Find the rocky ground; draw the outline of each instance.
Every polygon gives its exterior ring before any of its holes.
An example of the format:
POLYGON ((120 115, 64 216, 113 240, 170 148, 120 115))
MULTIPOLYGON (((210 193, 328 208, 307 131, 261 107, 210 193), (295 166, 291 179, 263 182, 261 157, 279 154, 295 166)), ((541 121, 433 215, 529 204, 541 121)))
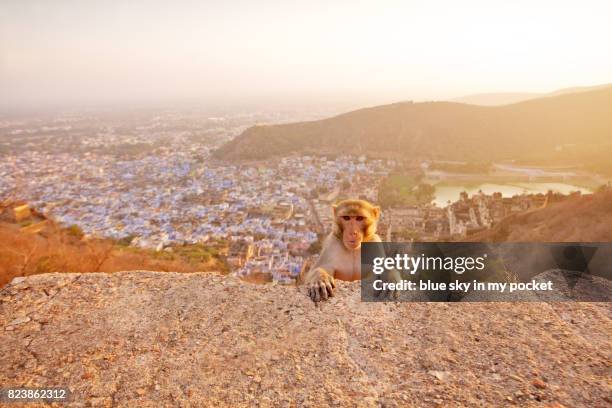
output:
POLYGON ((137 272, 107 274, 46 274, 17 279, 0 291, 0 386, 68 386, 72 392, 70 406, 162 407, 241 406, 421 406, 430 407, 485 406, 607 407, 612 405, 612 308, 609 303, 361 303, 358 283, 340 283, 336 297, 317 307, 296 287, 257 285, 214 274, 200 273, 192 274, 137 272))

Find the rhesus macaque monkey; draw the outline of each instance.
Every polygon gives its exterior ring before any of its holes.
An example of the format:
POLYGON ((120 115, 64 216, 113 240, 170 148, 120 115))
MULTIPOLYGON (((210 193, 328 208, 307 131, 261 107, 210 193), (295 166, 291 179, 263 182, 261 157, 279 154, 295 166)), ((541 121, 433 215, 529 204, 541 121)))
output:
POLYGON ((377 222, 380 216, 380 208, 362 200, 344 200, 333 206, 334 219, 333 230, 324 240, 319 258, 314 264, 302 277, 303 283, 307 285, 308 294, 313 301, 327 300, 333 293, 335 286, 335 279, 352 281, 361 279, 361 242, 381 242, 380 238, 376 233, 377 222))

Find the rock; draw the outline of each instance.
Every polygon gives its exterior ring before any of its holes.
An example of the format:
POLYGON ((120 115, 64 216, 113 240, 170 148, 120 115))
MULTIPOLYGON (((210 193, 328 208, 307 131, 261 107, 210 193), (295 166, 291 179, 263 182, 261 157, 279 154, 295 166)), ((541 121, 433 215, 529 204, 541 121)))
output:
POLYGON ((444 382, 448 380, 450 377, 450 373, 446 371, 441 371, 431 370, 427 372, 436 378, 440 381, 444 382))
POLYGON ((24 316, 26 317, 17 318, 13 320, 9 323, 9 325, 14 326, 26 323, 30 321, 31 321, 30 317, 24 316))
POLYGON ((547 387, 546 383, 539 379, 535 379, 532 381, 532 385, 537 388, 539 389, 543 389, 547 388, 547 387))
POLYGON ((10 283, 12 285, 16 285, 25 281, 26 279, 26 277, 14 277, 10 283))
POLYGON ((612 321, 612 307, 607 303, 418 303, 362 303, 359 282, 338 282, 336 297, 316 306, 297 287, 251 284, 213 273, 136 272, 75 274, 56 273, 30 276, 19 282, 30 290, 3 290, 0 310, 0 384, 68 384, 72 390, 72 400, 87 406, 328 406, 469 406, 530 405, 539 400, 552 403, 557 395, 568 406, 606 405, 609 356, 612 321))

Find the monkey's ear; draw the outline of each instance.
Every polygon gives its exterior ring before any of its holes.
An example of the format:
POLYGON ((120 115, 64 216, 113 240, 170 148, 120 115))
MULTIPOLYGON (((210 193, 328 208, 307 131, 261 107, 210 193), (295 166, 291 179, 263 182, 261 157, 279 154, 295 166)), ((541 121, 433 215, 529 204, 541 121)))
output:
POLYGON ((336 216, 337 216, 337 211, 338 205, 336 204, 332 204, 331 208, 332 206, 333 215, 336 216))
POLYGON ((378 220, 380 216, 381 210, 379 206, 374 206, 372 209, 372 214, 375 219, 378 220))

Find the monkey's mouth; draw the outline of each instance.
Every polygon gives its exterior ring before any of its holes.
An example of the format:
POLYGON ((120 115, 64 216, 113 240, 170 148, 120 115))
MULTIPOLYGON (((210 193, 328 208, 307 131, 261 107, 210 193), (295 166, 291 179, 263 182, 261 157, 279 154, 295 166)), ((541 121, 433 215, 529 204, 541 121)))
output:
POLYGON ((345 244, 348 248, 352 249, 356 249, 360 248, 361 244, 361 240, 357 239, 348 239, 350 240, 345 240, 345 244))

